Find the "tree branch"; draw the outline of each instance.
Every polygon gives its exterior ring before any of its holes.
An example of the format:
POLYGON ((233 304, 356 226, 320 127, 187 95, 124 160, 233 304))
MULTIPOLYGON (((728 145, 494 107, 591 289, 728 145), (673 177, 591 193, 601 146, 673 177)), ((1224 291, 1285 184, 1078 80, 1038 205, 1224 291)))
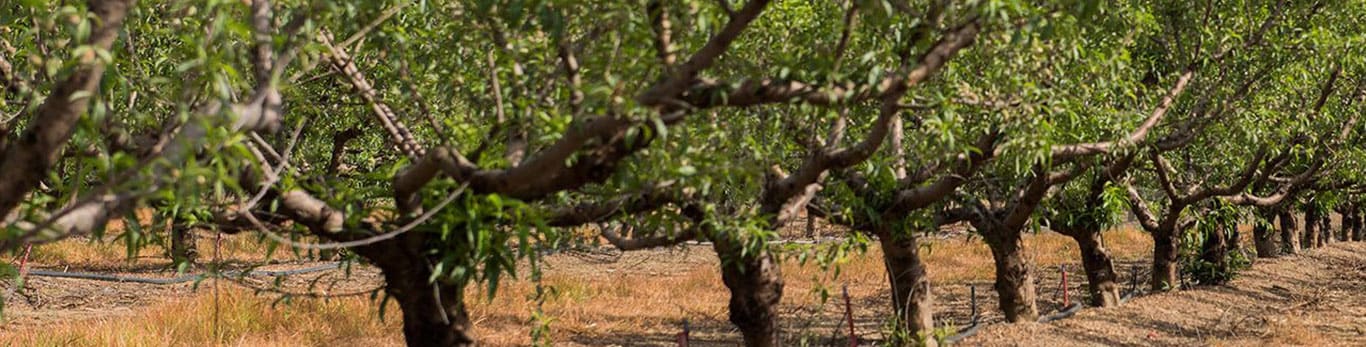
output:
MULTIPOLYGON (((6 138, 0 146, 6 150, 0 156, 0 215, 7 215, 20 204, 48 173, 59 157, 61 150, 71 138, 80 118, 88 109, 90 97, 96 93, 106 67, 104 62, 91 51, 80 58, 79 63, 73 72, 55 87, 36 111, 36 116, 21 136, 12 142, 6 138)), ((87 5, 96 18, 91 35, 86 43, 100 50, 108 51, 118 36, 132 0, 90 0, 87 5)))

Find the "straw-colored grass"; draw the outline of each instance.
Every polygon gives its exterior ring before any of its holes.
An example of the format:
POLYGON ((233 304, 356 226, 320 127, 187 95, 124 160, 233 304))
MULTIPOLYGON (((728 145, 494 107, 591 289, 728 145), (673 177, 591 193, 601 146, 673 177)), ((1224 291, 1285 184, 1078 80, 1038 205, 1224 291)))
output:
MULTIPOLYGON (((219 331, 213 331, 213 301, 210 293, 201 289, 197 294, 139 310, 130 316, 11 331, 0 337, 0 345, 127 346, 210 344, 242 346, 339 345, 389 345, 402 343, 396 307, 389 307, 389 320, 381 323, 376 316, 378 305, 365 298, 332 299, 328 301, 299 299, 291 305, 270 306, 274 298, 231 289, 221 296, 218 309, 219 331)), ((541 308, 549 320, 551 342, 575 336, 592 338, 627 335, 658 336, 674 332, 682 319, 703 320, 725 325, 728 295, 713 261, 664 274, 636 271, 588 274, 548 270, 542 282, 545 293, 541 308)), ((535 307, 536 284, 523 279, 505 283, 490 302, 481 288, 472 288, 466 296, 479 338, 489 346, 529 345, 535 307)), ((933 284, 989 281, 994 277, 990 253, 980 239, 951 238, 928 241, 924 254, 933 284)), ((878 247, 871 247, 866 255, 852 257, 841 266, 840 283, 850 283, 851 295, 862 298, 885 295, 885 274, 878 247)), ((800 265, 790 261, 782 265, 787 284, 783 304, 792 307, 807 307, 820 301, 813 292, 829 285, 830 274, 811 264, 800 265)), ((85 242, 69 241, 35 248, 35 259, 45 263, 100 262, 112 255, 121 256, 122 247, 85 242)), ((1027 255, 1040 267, 1079 261, 1074 241, 1052 232, 1025 236, 1027 255)), ((1117 259, 1133 259, 1148 255, 1152 240, 1141 231, 1125 229, 1105 233, 1106 245, 1117 259)), ((240 236, 224 245, 231 256, 252 257, 254 242, 240 236)))
POLYGON ((68 322, 56 325, 0 334, 0 345, 11 346, 306 346, 339 345, 389 346, 400 345, 401 333, 397 319, 380 320, 375 314, 377 307, 366 298, 310 299, 296 299, 291 302, 275 305, 271 298, 255 295, 246 290, 225 288, 215 301, 213 293, 201 290, 198 295, 166 302, 138 310, 130 316, 114 316, 79 322, 68 322))

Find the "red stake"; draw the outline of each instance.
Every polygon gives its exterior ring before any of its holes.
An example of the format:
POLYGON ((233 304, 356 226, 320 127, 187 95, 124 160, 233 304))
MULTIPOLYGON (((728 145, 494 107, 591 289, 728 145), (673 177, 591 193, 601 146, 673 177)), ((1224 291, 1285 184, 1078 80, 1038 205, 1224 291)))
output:
POLYGON ((1065 265, 1060 265, 1061 277, 1061 287, 1063 299, 1063 308, 1065 309, 1070 306, 1069 294, 1068 287, 1068 274, 1066 271, 1065 265))
POLYGON ((683 330, 677 336, 677 343, 679 347, 688 347, 689 343, 689 334, 690 328, 687 320, 685 319, 683 322, 683 330))
POLYGON ((30 254, 32 245, 26 243, 24 252, 20 260, 19 266, 18 270, 20 279, 22 279, 26 272, 26 264, 30 254))
POLYGON ((852 309, 851 300, 847 288, 847 283, 843 287, 843 294, 846 304, 846 320, 848 321, 849 333, 849 347, 855 347, 858 345, 855 331, 855 327, 852 316, 852 309))

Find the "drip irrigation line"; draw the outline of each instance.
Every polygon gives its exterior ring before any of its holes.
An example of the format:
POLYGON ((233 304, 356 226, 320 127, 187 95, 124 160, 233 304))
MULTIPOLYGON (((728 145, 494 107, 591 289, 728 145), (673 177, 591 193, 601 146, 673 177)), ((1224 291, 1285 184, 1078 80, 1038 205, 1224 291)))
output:
POLYGON ((984 324, 975 322, 966 328, 961 330, 956 334, 945 338, 943 341, 946 345, 950 345, 955 344, 964 339, 971 336, 975 335, 978 331, 984 324))
MULTIPOLYGON (((185 283, 213 276, 212 273, 189 274, 170 278, 163 278, 127 276, 93 273, 44 270, 29 270, 28 275, 36 276, 92 280, 129 283, 138 283, 162 285, 185 283)), ((324 271, 337 269, 341 266, 340 262, 300 269, 271 271, 272 270, 231 271, 220 273, 221 276, 230 277, 276 277, 324 271)))
POLYGON ((1038 322, 1043 323, 1047 323, 1059 320, 1073 316, 1077 313, 1085 306, 1080 303, 1076 303, 1065 309, 1054 314, 1042 317, 1039 318, 1038 322))
MULTIPOLYGON (((958 343, 962 340, 975 335, 984 326, 989 324, 983 324, 979 322, 978 317, 974 316, 971 325, 960 330, 955 334, 944 338, 943 342, 949 345, 958 343)), ((1079 302, 1053 314, 1041 317, 1036 321, 1040 323, 1048 323, 1060 320, 1074 316, 1083 309, 1085 305, 1079 302)))

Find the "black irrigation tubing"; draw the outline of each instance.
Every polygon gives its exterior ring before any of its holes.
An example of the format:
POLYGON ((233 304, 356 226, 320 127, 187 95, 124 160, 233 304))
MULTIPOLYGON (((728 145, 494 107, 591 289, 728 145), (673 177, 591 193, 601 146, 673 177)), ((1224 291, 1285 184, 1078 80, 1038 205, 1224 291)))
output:
MULTIPOLYGON (((971 286, 970 296, 972 311, 972 323, 955 334, 947 337, 942 341, 946 344, 954 344, 977 333, 983 325, 987 325, 979 323, 979 317, 977 313, 976 294, 976 286, 971 286)), ((1051 315, 1038 318, 1039 323, 1047 323, 1071 317, 1078 313, 1085 305, 1079 302, 1067 308, 1051 315)), ((1135 297, 1137 297, 1139 292, 1137 284, 1138 274, 1138 266, 1131 267, 1131 279, 1130 290, 1120 298, 1121 303, 1126 302, 1135 297)))
MULTIPOLYGON (((186 275, 169 278, 157 278, 130 276, 124 276, 92 273, 43 270, 34 269, 28 271, 27 275, 48 277, 81 279, 116 282, 154 284, 160 285, 184 283, 194 281, 207 275, 206 273, 186 275)), ((337 269, 341 266, 340 262, 300 269, 275 271, 263 270, 255 270, 244 273, 240 271, 232 271, 221 273, 226 276, 259 276, 274 277, 308 273, 337 269)))
MULTIPOLYGON (((954 344, 964 339, 975 335, 981 328, 988 324, 981 324, 974 315, 972 324, 953 335, 947 337, 942 341, 946 344, 954 344)), ((1078 313, 1085 306, 1081 303, 1077 303, 1065 309, 1051 315, 1040 317, 1037 321, 1040 323, 1047 323, 1071 317, 1078 313)))
POLYGON ((956 334, 949 336, 944 339, 945 344, 954 344, 963 339, 972 336, 976 334, 983 324, 980 323, 980 316, 977 309, 976 285, 970 285, 970 295, 971 319, 971 325, 961 330, 956 334))
POLYGON ((1082 303, 1078 302, 1069 307, 1054 314, 1038 318, 1038 322, 1043 323, 1047 323, 1066 318, 1070 317, 1074 315, 1081 310, 1084 306, 1082 303))

